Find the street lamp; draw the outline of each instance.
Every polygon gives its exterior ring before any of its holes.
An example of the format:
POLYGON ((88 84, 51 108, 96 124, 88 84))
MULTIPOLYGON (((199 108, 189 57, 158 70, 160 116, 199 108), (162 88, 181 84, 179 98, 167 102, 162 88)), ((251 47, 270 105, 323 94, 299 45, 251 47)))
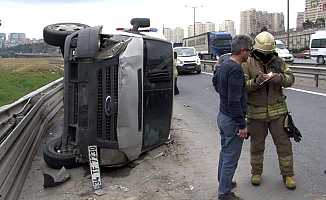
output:
POLYGON ((196 8, 201 7, 203 7, 203 5, 199 6, 193 6, 185 5, 186 9, 187 7, 192 8, 193 8, 193 35, 195 36, 196 35, 195 32, 195 26, 196 20, 195 22, 196 12, 196 8))
POLYGON ((287 0, 287 46, 288 50, 290 46, 289 44, 290 40, 289 42, 289 0, 287 0))

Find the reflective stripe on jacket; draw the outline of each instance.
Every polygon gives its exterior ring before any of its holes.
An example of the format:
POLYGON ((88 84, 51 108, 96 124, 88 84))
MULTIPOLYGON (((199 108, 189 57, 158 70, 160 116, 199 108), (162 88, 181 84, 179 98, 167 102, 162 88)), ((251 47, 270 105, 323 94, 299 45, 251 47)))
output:
POLYGON ((246 63, 242 64, 245 75, 246 83, 246 88, 248 96, 248 100, 247 117, 253 119, 264 119, 268 120, 275 119, 284 114, 287 113, 287 106, 285 101, 286 97, 283 93, 282 87, 290 87, 294 82, 294 78, 293 74, 287 65, 278 57, 274 59, 280 68, 277 70, 272 65, 264 65, 259 61, 252 57, 249 57, 246 63), (272 72, 277 73, 277 71, 280 73, 283 80, 279 83, 270 82, 263 85, 260 85, 255 82, 255 79, 259 74, 272 72))

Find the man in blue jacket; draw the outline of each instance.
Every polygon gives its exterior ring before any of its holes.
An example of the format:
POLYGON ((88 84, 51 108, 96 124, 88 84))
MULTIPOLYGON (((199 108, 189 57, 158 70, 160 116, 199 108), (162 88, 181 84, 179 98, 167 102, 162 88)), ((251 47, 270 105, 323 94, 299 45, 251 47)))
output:
POLYGON ((218 198, 221 200, 239 200, 241 199, 232 192, 231 191, 235 184, 232 180, 236 169, 241 152, 243 140, 247 137, 247 131, 245 118, 247 102, 246 102, 245 79, 241 64, 246 61, 251 51, 253 43, 252 39, 248 36, 244 35, 238 35, 233 38, 231 46, 231 58, 223 62, 215 75, 216 83, 214 85, 219 92, 220 98, 220 107, 217 119, 218 128, 220 129, 221 147, 218 168, 218 179, 219 183, 218 192, 218 198))

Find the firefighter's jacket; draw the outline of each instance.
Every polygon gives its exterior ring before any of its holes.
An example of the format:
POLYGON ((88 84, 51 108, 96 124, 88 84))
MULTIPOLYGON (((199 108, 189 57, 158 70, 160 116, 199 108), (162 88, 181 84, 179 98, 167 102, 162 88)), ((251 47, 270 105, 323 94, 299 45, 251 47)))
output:
POLYGON ((282 115, 288 112, 286 102, 286 97, 283 93, 283 88, 292 86, 295 80, 293 74, 287 65, 279 57, 275 57, 276 62, 273 64, 268 64, 264 65, 258 60, 253 57, 249 56, 247 62, 242 65, 244 71, 246 83, 246 88, 248 96, 247 105, 248 103, 247 112, 247 118, 252 119, 269 120, 276 119, 282 115), (268 72, 280 73, 283 80, 279 83, 275 83, 271 81, 264 84, 260 86, 254 79, 261 73, 270 73, 268 72), (277 67, 275 67, 275 63, 277 63, 277 67))

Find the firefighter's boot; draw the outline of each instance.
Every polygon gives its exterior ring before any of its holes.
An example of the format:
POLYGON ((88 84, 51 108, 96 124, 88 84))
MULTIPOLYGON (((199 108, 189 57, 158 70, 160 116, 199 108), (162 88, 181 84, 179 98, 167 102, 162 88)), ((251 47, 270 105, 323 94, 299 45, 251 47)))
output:
POLYGON ((252 185, 259 186, 261 183, 261 175, 252 175, 251 180, 252 185))
POLYGON ((290 189, 291 190, 297 189, 296 188, 296 183, 293 176, 283 176, 283 181, 285 184, 286 188, 290 189))

